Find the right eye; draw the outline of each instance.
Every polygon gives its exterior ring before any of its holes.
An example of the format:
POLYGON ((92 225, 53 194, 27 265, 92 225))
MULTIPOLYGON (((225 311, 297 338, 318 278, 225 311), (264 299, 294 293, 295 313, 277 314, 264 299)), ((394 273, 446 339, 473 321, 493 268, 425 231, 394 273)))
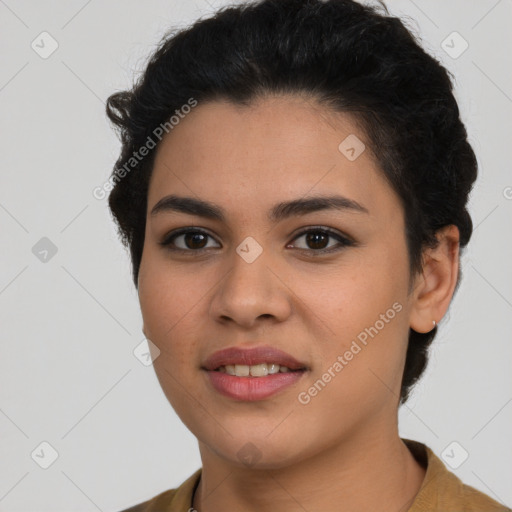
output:
POLYGON ((166 235, 160 244, 162 246, 171 251, 176 252, 188 253, 193 252, 199 252, 212 247, 207 247, 207 243, 208 238, 213 238, 210 234, 200 229, 188 227, 190 228, 182 228, 166 235))

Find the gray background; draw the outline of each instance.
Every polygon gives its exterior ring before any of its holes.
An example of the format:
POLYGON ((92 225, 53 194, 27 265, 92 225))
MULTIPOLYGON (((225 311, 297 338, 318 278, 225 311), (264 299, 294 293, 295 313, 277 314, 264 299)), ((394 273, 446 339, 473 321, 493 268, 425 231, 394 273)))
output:
MULTIPOLYGON (((0 70, 1 146, 0 203, 1 251, 0 280, 0 511, 117 511, 179 484, 201 465, 195 438, 177 418, 160 389, 151 365, 146 366, 132 353, 144 340, 136 291, 131 282, 129 259, 118 240, 104 200, 94 199, 92 190, 106 181, 120 146, 104 115, 104 101, 113 92, 127 87, 168 27, 182 26, 228 2, 208 0, 102 1, 54 1, 0 0, 1 65, 0 70), (32 41, 49 50, 50 40, 40 43, 43 30, 58 42, 58 49, 45 60, 31 48, 32 41), (41 443, 48 442, 59 455, 46 470, 39 465, 51 462, 51 449, 41 443), (44 257, 45 236, 58 250, 44 257)), ((457 459, 465 449, 470 456, 454 472, 463 480, 511 506, 512 502, 512 407, 511 336, 512 326, 511 215, 512 211, 511 138, 511 0, 453 1, 402 0, 389 2, 391 13, 409 17, 407 25, 421 37, 424 46, 454 72, 457 99, 480 165, 480 175, 470 203, 476 230, 462 261, 464 280, 435 341, 428 370, 409 402, 400 411, 401 435, 427 443, 440 457, 454 440, 448 452, 457 459), (449 35, 456 30, 470 46, 457 58, 450 57, 441 46, 447 37, 452 53, 461 49, 462 41, 449 35)))

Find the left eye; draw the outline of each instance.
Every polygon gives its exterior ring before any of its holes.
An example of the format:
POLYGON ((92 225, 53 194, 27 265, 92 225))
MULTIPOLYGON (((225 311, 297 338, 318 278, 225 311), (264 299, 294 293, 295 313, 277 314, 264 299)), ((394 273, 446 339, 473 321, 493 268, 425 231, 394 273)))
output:
POLYGON ((310 247, 298 247, 302 250, 313 250, 313 252, 332 252, 340 249, 346 246, 354 245, 352 241, 338 233, 326 228, 313 228, 301 232, 294 240, 304 237, 305 244, 310 247), (333 238, 338 241, 338 245, 330 246, 328 244, 328 240, 333 238))

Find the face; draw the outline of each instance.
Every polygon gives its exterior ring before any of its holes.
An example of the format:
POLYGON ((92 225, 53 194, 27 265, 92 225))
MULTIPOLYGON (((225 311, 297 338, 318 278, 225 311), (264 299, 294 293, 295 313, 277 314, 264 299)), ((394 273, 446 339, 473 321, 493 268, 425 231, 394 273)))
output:
MULTIPOLYGON (((161 350, 153 365, 163 390, 176 412, 204 448, 224 462, 239 465, 246 449, 260 467, 275 468, 288 465, 357 439, 392 430, 395 424, 409 328, 409 276, 403 211, 398 197, 384 178, 368 147, 366 136, 349 115, 331 112, 311 101, 294 95, 261 99, 246 108, 220 101, 198 105, 163 139, 157 153, 149 188, 145 241, 139 276, 139 296, 146 337, 161 350), (225 395, 212 385, 212 375, 202 367, 214 352, 231 347, 248 348, 268 346, 284 351, 307 367, 270 396, 250 399, 225 395), (221 218, 167 204, 152 213, 155 205, 170 195, 211 203, 223 214, 221 218), (301 204, 317 197, 345 198, 327 205, 321 202, 301 204), (295 208, 281 206, 296 201, 295 208)), ((249 377, 228 376, 230 381, 249 377)))

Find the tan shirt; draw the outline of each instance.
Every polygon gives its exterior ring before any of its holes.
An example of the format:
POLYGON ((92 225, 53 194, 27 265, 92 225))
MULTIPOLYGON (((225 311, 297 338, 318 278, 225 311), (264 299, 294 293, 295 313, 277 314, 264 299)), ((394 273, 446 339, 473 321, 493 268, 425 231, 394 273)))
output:
MULTIPOLYGON (((449 471, 441 460, 425 445, 416 441, 403 439, 408 448, 421 465, 426 468, 425 478, 416 496, 407 512, 511 512, 511 509, 499 503, 485 494, 463 483, 456 475, 449 471)), ((166 491, 145 502, 120 512, 193 512, 192 504, 194 492, 199 482, 202 468, 200 468, 177 488, 166 491)))

